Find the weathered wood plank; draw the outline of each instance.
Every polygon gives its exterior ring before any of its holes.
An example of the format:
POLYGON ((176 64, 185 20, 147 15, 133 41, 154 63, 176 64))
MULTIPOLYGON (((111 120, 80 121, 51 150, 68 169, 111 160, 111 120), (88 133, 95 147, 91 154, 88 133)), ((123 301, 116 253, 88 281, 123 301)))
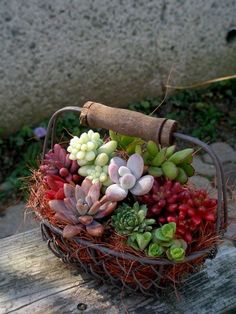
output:
POLYGON ((20 313, 50 314, 59 313, 83 313, 76 308, 79 303, 83 303, 88 306, 84 313, 108 314, 125 313, 155 313, 166 314, 173 313, 210 314, 225 313, 230 310, 236 313, 236 248, 232 246, 223 246, 215 260, 207 262, 207 266, 204 270, 188 279, 184 287, 179 290, 179 300, 175 299, 175 294, 172 290, 163 300, 121 293, 112 287, 100 284, 84 273, 77 274, 66 266, 48 250, 46 244, 42 241, 38 228, 30 231, 0 240, 1 253, 0 258, 0 313, 20 313))

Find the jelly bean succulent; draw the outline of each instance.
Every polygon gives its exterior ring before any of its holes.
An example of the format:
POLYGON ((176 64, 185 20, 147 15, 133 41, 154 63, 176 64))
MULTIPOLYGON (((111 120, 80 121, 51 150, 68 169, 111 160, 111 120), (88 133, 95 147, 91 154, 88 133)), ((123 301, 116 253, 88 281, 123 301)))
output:
POLYGON ((70 140, 70 144, 67 150, 70 153, 69 158, 72 160, 76 160, 80 166, 84 166, 88 164, 90 165, 93 164, 101 166, 108 164, 110 158, 109 158, 116 149, 117 145, 116 141, 111 141, 104 143, 100 136, 99 132, 94 132, 90 130, 81 134, 80 137, 75 136, 70 140))
POLYGON ((56 175, 61 177, 66 180, 65 181, 69 183, 71 182, 78 183, 81 179, 81 178, 78 174, 78 169, 79 167, 76 161, 71 160, 70 161, 69 154, 67 154, 65 149, 60 146, 59 144, 55 144, 53 150, 49 151, 45 156, 43 163, 40 167, 40 169, 44 174, 49 175, 56 175))
POLYGON ((144 163, 142 157, 138 154, 134 154, 129 157, 127 162, 123 159, 119 157, 112 158, 108 168, 109 177, 114 184, 110 185, 106 190, 106 195, 108 199, 116 201, 120 201, 126 198, 129 192, 137 196, 143 195, 147 193, 151 190, 154 180, 153 176, 149 175, 142 176, 144 168, 144 163))
POLYGON ((104 230, 104 226, 98 221, 101 219, 111 214, 114 210, 116 206, 116 202, 109 201, 103 200, 99 200, 100 194, 100 183, 93 184, 89 179, 85 178, 81 185, 76 185, 74 186, 70 184, 64 184, 64 190, 65 198, 62 200, 53 200, 49 201, 49 205, 55 213, 55 218, 60 222, 67 223, 63 230, 63 236, 66 238, 70 238, 77 235, 81 233, 81 231, 86 231, 90 235, 96 237, 102 236, 104 230))
POLYGON ((192 160, 193 149, 189 148, 179 151, 175 152, 175 145, 168 147, 160 148, 156 143, 152 141, 147 141, 146 145, 142 151, 143 159, 144 157, 144 162, 148 167, 148 173, 155 177, 159 177, 163 176, 170 180, 174 180, 178 181, 182 184, 186 183, 189 177, 193 176, 194 172, 194 169, 191 164, 192 160))
POLYGON ((78 173, 82 176, 86 177, 91 180, 94 184, 98 182, 102 183, 103 185, 108 186, 111 182, 108 175, 108 165, 111 158, 113 154, 116 149, 117 145, 116 141, 109 141, 105 144, 101 138, 100 139, 100 134, 91 130, 87 132, 82 133, 80 137, 75 136, 71 140, 68 149, 70 153, 69 157, 73 160, 76 160, 80 166, 78 173))
POLYGON ((153 219, 147 219, 146 216, 147 212, 147 208, 144 204, 140 206, 138 202, 136 202, 132 207, 125 203, 122 203, 116 210, 113 216, 112 217, 112 224, 116 231, 118 233, 122 235, 128 235, 136 232, 140 233, 152 230, 152 226, 155 222, 155 220, 153 219))

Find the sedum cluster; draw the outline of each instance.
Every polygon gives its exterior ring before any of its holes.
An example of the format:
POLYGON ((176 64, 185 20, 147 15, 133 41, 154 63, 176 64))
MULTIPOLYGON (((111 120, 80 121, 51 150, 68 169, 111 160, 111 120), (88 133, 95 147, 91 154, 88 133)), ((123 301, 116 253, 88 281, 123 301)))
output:
POLYGON ((100 138, 100 134, 91 130, 87 132, 82 133, 80 137, 75 136, 71 139, 70 144, 67 150, 70 153, 69 158, 72 160, 76 160, 80 167, 78 173, 82 176, 86 177, 91 180, 93 184, 99 182, 106 186, 111 184, 108 174, 108 165, 113 154, 117 147, 116 141, 110 141, 106 143, 100 138))
POLYGON ((86 132, 82 133, 80 137, 76 136, 75 136, 70 140, 70 144, 67 150, 70 154, 69 157, 71 160, 75 160, 78 162, 79 166, 83 166, 89 163, 95 159, 97 155, 97 150, 103 143, 102 138, 101 140, 100 135, 98 132, 94 132, 90 130, 86 133, 86 132))

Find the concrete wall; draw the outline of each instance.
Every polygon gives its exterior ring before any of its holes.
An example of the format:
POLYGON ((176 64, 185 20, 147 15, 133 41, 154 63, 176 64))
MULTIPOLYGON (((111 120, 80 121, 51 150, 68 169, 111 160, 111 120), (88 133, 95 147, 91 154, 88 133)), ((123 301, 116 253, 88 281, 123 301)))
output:
POLYGON ((50 114, 58 108, 67 105, 79 105, 89 99, 112 105, 119 105, 148 96, 156 96, 162 92, 162 84, 166 82, 169 71, 174 66, 171 78, 171 84, 189 84, 220 76, 236 73, 236 40, 226 43, 227 30, 236 25, 236 0, 148 0, 38 0, 1 0, 0 5, 0 127, 12 132, 25 123, 33 123, 50 114))

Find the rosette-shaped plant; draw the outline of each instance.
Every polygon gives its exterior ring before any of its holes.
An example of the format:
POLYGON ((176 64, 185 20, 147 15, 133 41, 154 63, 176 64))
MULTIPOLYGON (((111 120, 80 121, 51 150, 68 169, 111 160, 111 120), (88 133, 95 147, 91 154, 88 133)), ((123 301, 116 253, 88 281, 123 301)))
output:
POLYGON ((64 184, 64 192, 65 196, 64 200, 53 200, 49 201, 49 205, 55 212, 55 216, 57 220, 67 224, 63 230, 63 236, 66 238, 70 238, 74 236, 79 234, 83 229, 89 234, 95 237, 98 237, 102 235, 104 231, 104 226, 99 222, 97 220, 104 218, 112 213, 116 206, 116 202, 109 201, 103 200, 99 200, 100 194, 100 183, 93 184, 90 180, 86 178, 82 183, 81 186, 77 185, 75 186, 68 184, 64 184))
POLYGON ((154 180, 153 176, 149 175, 142 176, 144 168, 144 163, 142 157, 138 154, 134 154, 129 157, 127 162, 120 157, 116 157, 112 158, 109 166, 108 171, 111 181, 115 183, 109 186, 106 191, 106 195, 108 199, 116 201, 120 201, 124 199, 127 195, 129 191, 134 195, 138 196, 143 195, 147 193, 151 190, 154 180))
POLYGON ((164 242, 167 244, 174 239, 176 231, 176 223, 172 222, 171 223, 165 224, 161 227, 157 229, 153 232, 153 238, 154 242, 159 242, 163 243, 164 242))
POLYGON ((180 262, 184 260, 185 256, 185 253, 187 246, 186 242, 184 240, 180 239, 181 240, 175 240, 168 250, 167 249, 166 254, 168 258, 168 259, 176 262, 180 262))
POLYGON ((79 167, 76 161, 73 161, 69 159, 69 154, 67 154, 65 149, 60 146, 59 144, 55 144, 53 150, 49 151, 45 156, 43 164, 40 166, 40 170, 47 175, 56 175, 61 177, 66 180, 65 181, 69 183, 72 181, 75 183, 79 182, 81 178, 78 174, 78 169, 79 167))
POLYGON ((156 243, 151 243, 148 248, 147 252, 148 256, 153 257, 160 257, 164 254, 165 250, 160 244, 156 243))
POLYGON ((129 235, 133 233, 141 233, 152 230, 152 226, 155 222, 155 220, 153 219, 146 219, 147 209, 148 208, 144 205, 140 206, 138 202, 137 202, 132 206, 134 207, 131 207, 125 203, 124 203, 117 208, 115 212, 115 215, 112 216, 112 224, 116 231, 118 233, 122 235, 129 235))

